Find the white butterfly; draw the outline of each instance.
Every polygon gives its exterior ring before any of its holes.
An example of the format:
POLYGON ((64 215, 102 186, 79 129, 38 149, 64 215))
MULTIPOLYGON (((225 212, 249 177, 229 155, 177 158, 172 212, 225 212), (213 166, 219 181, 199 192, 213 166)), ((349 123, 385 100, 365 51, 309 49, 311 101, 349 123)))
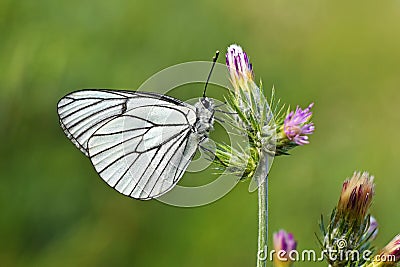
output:
POLYGON ((100 89, 76 91, 65 96, 58 102, 58 113, 61 126, 67 136, 85 155, 89 157, 95 169, 103 180, 110 186, 122 194, 138 199, 150 199, 161 195, 172 189, 179 181, 195 153, 200 143, 207 139, 209 131, 213 129, 214 115, 214 101, 204 96, 193 106, 171 97, 154 93, 100 89))
POLYGON ((151 199, 166 193, 176 185, 184 173, 200 144, 208 138, 209 131, 213 129, 215 106, 213 101, 205 96, 207 85, 219 53, 217 50, 212 67, 207 79, 202 98, 193 106, 171 97, 155 93, 102 89, 82 90, 70 93, 62 98, 58 103, 58 113, 61 126, 67 136, 91 161, 95 169, 103 180, 109 185, 122 194, 138 199, 151 199))

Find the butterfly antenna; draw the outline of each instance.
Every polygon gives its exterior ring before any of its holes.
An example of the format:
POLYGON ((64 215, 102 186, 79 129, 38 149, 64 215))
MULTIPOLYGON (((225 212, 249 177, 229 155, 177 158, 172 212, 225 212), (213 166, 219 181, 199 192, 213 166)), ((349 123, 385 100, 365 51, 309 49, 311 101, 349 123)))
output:
POLYGON ((214 67, 219 55, 219 51, 217 49, 215 56, 213 58, 213 63, 206 82, 203 93, 203 97, 207 96, 206 95, 206 92, 207 86, 209 82, 212 72, 214 68, 214 67))

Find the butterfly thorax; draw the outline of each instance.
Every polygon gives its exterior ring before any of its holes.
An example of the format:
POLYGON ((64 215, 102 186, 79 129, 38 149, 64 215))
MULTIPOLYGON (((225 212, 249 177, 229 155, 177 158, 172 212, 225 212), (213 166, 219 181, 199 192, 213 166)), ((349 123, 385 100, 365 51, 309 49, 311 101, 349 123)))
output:
POLYGON ((208 137, 209 131, 213 130, 214 117, 215 107, 214 102, 210 99, 206 97, 202 97, 194 106, 196 109, 196 115, 197 119, 193 129, 194 131, 198 136, 199 140, 200 140, 204 139, 208 137))

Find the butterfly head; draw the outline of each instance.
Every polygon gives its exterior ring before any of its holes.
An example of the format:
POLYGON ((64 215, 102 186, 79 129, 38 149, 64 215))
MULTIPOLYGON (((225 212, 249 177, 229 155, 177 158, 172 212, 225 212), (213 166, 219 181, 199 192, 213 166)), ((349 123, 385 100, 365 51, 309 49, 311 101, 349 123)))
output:
POLYGON ((202 97, 200 100, 201 106, 202 104, 203 109, 205 109, 213 113, 214 111, 214 104, 213 100, 207 97, 202 97))

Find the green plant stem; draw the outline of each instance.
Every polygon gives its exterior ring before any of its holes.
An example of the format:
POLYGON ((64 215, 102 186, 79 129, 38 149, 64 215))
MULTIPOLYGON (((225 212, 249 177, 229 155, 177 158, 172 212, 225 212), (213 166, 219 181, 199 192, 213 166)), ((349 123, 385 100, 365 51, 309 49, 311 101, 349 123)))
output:
POLYGON ((265 181, 261 182, 258 189, 258 223, 259 221, 258 228, 258 244, 257 263, 257 267, 265 267, 268 256, 267 244, 268 240, 268 169, 268 164, 265 164, 262 171, 259 173, 265 177, 265 181))

